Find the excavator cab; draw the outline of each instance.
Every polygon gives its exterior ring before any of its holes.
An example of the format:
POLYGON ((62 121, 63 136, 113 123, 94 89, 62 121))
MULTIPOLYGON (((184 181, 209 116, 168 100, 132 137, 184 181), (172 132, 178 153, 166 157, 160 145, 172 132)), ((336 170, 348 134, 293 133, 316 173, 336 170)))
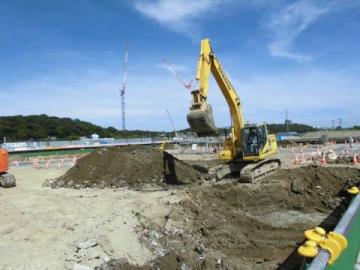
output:
POLYGON ((246 125, 242 130, 242 152, 244 157, 249 156, 259 156, 267 141, 267 129, 265 124, 260 124, 256 125, 246 125))

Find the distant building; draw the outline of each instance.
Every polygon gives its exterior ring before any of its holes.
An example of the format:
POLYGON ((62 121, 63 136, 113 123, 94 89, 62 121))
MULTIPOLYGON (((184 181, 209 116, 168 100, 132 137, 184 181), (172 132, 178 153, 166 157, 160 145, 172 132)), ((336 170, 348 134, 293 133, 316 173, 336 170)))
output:
POLYGON ((281 133, 277 133, 276 136, 276 140, 278 141, 282 141, 291 139, 295 139, 299 138, 299 134, 296 132, 283 132, 281 133))
POLYGON ((95 134, 93 134, 89 137, 93 140, 99 140, 100 136, 99 138, 99 135, 94 133, 95 134))

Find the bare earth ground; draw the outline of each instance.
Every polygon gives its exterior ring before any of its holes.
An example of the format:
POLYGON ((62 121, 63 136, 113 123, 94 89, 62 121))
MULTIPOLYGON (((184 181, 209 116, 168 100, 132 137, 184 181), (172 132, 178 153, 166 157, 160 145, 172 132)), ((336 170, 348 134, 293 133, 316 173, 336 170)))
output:
POLYGON ((9 171, 17 177, 17 187, 9 189, 0 188, 0 236, 0 269, 14 270, 47 269, 73 269, 76 262, 93 267, 111 258, 127 258, 130 262, 142 264, 153 258, 153 254, 143 245, 139 242, 138 237, 134 229, 139 223, 135 213, 150 207, 152 216, 163 215, 166 210, 162 206, 172 200, 178 200, 173 196, 169 196, 169 191, 142 193, 121 189, 112 190, 108 189, 83 189, 79 190, 71 189, 53 189, 41 186, 45 179, 57 177, 63 174, 65 170, 49 169, 16 168, 9 171), (96 246, 82 249, 76 253, 78 243, 86 244, 88 239, 96 241, 96 246))
MULTIPOLYGON (((360 172, 356 167, 345 167, 327 168, 312 166, 290 169, 291 165, 256 184, 239 184, 233 179, 216 182, 212 179, 207 181, 195 174, 187 174, 192 171, 175 160, 161 157, 147 149, 127 151, 128 158, 135 161, 143 156, 143 152, 153 158, 146 159, 153 162, 146 165, 151 171, 147 184, 159 191, 148 189, 133 190, 134 183, 142 183, 141 179, 132 179, 134 174, 122 177, 111 177, 112 171, 96 176, 96 164, 102 159, 124 154, 111 151, 101 152, 87 158, 96 160, 90 169, 89 162, 80 162, 66 174, 72 178, 61 177, 56 180, 65 182, 65 188, 42 187, 44 180, 56 178, 64 174, 65 170, 49 169, 17 168, 10 170, 17 178, 17 187, 10 189, 0 188, 0 269, 69 269, 80 270, 99 269, 103 270, 128 269, 246 269, 298 269, 300 258, 290 255, 303 240, 303 231, 321 223, 327 230, 332 228, 346 205, 342 191, 350 182, 359 184, 360 172), (127 183, 131 190, 126 187, 110 189, 86 188, 90 183, 98 185, 99 176, 112 187, 121 186, 127 183), (171 180, 193 180, 185 185, 166 185, 168 175, 171 180), (166 182, 159 186, 159 180, 166 182), (164 164, 171 167, 170 172, 164 164), (69 181, 77 184, 70 186, 69 181)), ((127 170, 114 162, 113 166, 121 172, 127 170)), ((134 169, 133 162, 128 162, 129 169, 134 169)), ((140 167, 135 173, 146 173, 140 167)))

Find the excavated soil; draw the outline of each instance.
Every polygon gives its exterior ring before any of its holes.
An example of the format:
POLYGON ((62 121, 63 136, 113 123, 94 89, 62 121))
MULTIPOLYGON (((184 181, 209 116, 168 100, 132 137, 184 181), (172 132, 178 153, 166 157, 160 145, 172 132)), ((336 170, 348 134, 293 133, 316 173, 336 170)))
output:
POLYGON ((177 185, 194 182, 199 179, 200 173, 188 165, 165 152, 161 152, 158 148, 147 146, 127 146, 118 148, 106 148, 90 154, 78 160, 75 166, 70 169, 65 175, 58 178, 50 184, 54 187, 73 187, 77 188, 92 187, 102 188, 107 187, 117 188, 118 187, 127 187, 140 188, 146 186, 163 186, 169 184, 177 185))
POLYGON ((292 270, 299 269, 303 259, 296 254, 296 249, 304 240, 304 230, 320 225, 327 230, 333 229, 348 205, 351 197, 344 191, 348 187, 360 184, 360 169, 353 166, 329 166, 323 167, 316 164, 292 169, 284 169, 254 184, 239 183, 234 179, 229 179, 218 182, 210 181, 191 166, 158 149, 149 147, 125 147, 121 148, 104 149, 80 159, 75 166, 64 175, 53 182, 54 186, 76 187, 124 187, 143 188, 144 186, 163 187, 169 184, 175 184, 172 194, 180 199, 176 202, 167 204, 168 213, 155 219, 149 218, 147 211, 137 213, 141 226, 135 229, 141 240, 158 258, 142 266, 132 265, 123 260, 112 260, 96 269, 118 270, 123 269, 135 270, 164 269, 191 269, 292 270), (176 184, 189 183, 178 189, 176 184))
POLYGON ((350 198, 343 190, 351 185, 359 185, 360 177, 360 170, 355 168, 310 166, 293 169, 282 170, 257 184, 239 184, 235 181, 222 181, 218 183, 188 186, 184 189, 177 191, 183 195, 185 199, 172 206, 171 211, 164 218, 164 225, 154 224, 143 218, 143 231, 142 238, 145 244, 160 254, 157 260, 151 262, 147 265, 139 267, 130 265, 121 261, 113 261, 109 264, 104 265, 102 269, 242 269, 248 270, 265 269, 280 269, 284 270, 299 269, 302 259, 296 253, 296 247, 302 243, 304 230, 320 225, 328 231, 333 228, 348 205, 350 198))

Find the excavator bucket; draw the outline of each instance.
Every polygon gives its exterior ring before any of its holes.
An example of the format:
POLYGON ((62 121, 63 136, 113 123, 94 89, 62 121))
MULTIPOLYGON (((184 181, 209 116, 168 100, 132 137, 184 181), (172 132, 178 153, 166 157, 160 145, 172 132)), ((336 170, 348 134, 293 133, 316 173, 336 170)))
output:
POLYGON ((210 104, 206 104, 205 109, 194 109, 189 112, 187 116, 187 120, 190 126, 192 131, 196 133, 199 137, 212 136, 216 136, 220 135, 218 130, 215 126, 214 119, 212 111, 212 106, 211 108, 210 104))

